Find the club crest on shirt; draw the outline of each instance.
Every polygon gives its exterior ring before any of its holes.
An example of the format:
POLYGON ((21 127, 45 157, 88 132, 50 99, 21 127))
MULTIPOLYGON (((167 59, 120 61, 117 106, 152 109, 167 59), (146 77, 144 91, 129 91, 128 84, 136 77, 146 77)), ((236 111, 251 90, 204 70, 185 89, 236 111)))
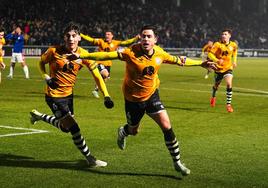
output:
POLYGON ((162 61, 162 59, 157 57, 156 59, 155 57, 155 61, 157 65, 160 65, 162 61))
POLYGON ((233 48, 234 47, 230 46, 228 47, 231 52, 233 49, 233 48))

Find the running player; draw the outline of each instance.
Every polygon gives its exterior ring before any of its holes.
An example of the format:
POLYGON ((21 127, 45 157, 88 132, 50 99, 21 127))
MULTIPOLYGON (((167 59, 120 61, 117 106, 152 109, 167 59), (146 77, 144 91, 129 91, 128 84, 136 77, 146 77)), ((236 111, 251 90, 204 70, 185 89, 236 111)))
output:
MULTIPOLYGON (((209 40, 208 41, 204 46, 202 49, 202 51, 201 56, 203 61, 208 60, 208 56, 207 58, 208 53, 211 49, 213 45, 213 41, 209 40)), ((208 79, 209 75, 212 71, 212 69, 208 69, 206 75, 205 73, 205 77, 203 78, 208 79)))
POLYGON ((104 82, 97 68, 97 63, 94 61, 77 59, 79 60, 70 61, 66 59, 66 54, 73 52, 75 52, 79 54, 85 52, 86 50, 78 46, 78 43, 81 39, 78 26, 72 23, 70 23, 64 31, 64 37, 65 45, 51 47, 41 56, 41 60, 39 64, 39 67, 43 77, 47 83, 45 91, 45 99, 47 103, 54 115, 49 115, 41 113, 36 110, 31 110, 31 123, 34 124, 40 120, 48 123, 66 133, 71 133, 73 141, 75 145, 85 157, 90 167, 98 167, 107 166, 106 162, 96 159, 91 153, 86 143, 84 138, 81 134, 78 124, 74 118, 73 101, 73 89, 78 72, 83 66, 88 68, 104 95, 104 103, 107 108, 113 108, 113 102, 108 93, 104 82), (49 64, 49 75, 46 71, 45 65, 49 64))
POLYGON ((2 75, 2 70, 4 70, 6 65, 5 64, 3 60, 4 52, 3 47, 5 44, 4 31, 1 27, 0 29, 0 84, 1 82, 2 75))
MULTIPOLYGON (((137 36, 135 37, 124 41, 116 40, 113 39, 114 36, 112 31, 108 30, 105 33, 105 37, 104 39, 100 38, 93 38, 87 35, 85 35, 81 33, 80 36, 84 39, 96 46, 98 46, 98 51, 101 52, 110 52, 115 51, 117 50, 119 46, 128 46, 138 41, 139 37, 137 36)), ((110 78, 110 74, 112 63, 112 61, 111 60, 108 60, 104 61, 98 61, 98 68, 105 82, 108 78, 110 78)), ((98 90, 98 86, 96 84, 95 87, 92 93, 94 97, 99 98, 98 90)))
POLYGON ((210 103, 211 107, 215 107, 216 101, 216 93, 221 82, 224 79, 226 83, 226 108, 229 113, 231 113, 234 111, 232 105, 231 106, 232 98, 232 86, 233 74, 233 70, 237 65, 237 53, 238 47, 236 43, 230 40, 232 32, 230 29, 224 29, 221 34, 221 39, 219 42, 215 42, 213 46, 208 54, 208 58, 217 63, 216 65, 218 69, 215 70, 215 79, 214 84, 212 88, 212 96, 210 100, 210 103))
POLYGON ((140 122, 146 112, 160 127, 163 133, 166 146, 173 160, 173 164, 176 170, 185 176, 190 174, 190 170, 181 162, 179 144, 171 125, 169 117, 163 104, 160 100, 158 89, 160 82, 158 75, 158 71, 162 63, 166 63, 178 65, 192 66, 196 65, 212 65, 211 62, 202 63, 202 61, 193 60, 183 56, 179 57, 170 55, 157 45, 156 44, 158 38, 155 27, 149 25, 143 27, 140 32, 141 42, 130 47, 117 52, 100 52, 80 54, 74 54, 69 57, 71 59, 82 58, 99 60, 114 59, 119 59, 126 62, 126 67, 125 76, 122 87, 125 100, 125 114, 127 119, 127 123, 118 129, 118 134, 117 143, 120 149, 125 149, 126 145, 126 139, 128 135, 137 135, 140 122))

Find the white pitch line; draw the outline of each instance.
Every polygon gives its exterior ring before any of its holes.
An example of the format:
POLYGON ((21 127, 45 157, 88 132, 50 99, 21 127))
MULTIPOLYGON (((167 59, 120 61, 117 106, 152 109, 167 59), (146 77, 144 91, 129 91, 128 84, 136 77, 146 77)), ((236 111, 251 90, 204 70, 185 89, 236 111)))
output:
MULTIPOLYGON (((256 94, 244 93, 235 93, 235 91, 234 90, 235 95, 249 96, 268 97, 268 96, 261 94, 268 94, 268 91, 254 89, 238 87, 233 87, 233 89, 248 91, 257 93, 256 94)), ((184 91, 197 92, 206 93, 210 93, 210 91, 206 91, 190 89, 185 89, 171 88, 161 87, 160 85, 160 89, 168 90, 172 90, 176 91, 177 90, 184 91)), ((80 79, 79 84, 86 85, 90 84, 88 83, 90 82, 85 82, 83 81, 88 79, 88 77, 80 77, 80 79)), ((211 84, 197 83, 190 83, 191 85, 195 85, 211 87, 211 84)), ((189 82, 180 82, 177 84, 185 84, 189 85, 189 82)), ((26 79, 22 76, 18 76, 19 78, 17 79, 26 79)), ((117 79, 118 78, 113 78, 111 79, 118 80, 123 80, 123 78, 117 79)), ((34 79, 32 80, 39 81, 43 81, 40 79, 34 79)), ((108 83, 110 84, 108 85, 118 85, 116 84, 108 83)), ((36 76, 33 76, 33 78, 36 78, 36 76)), ((219 92, 221 93, 220 90, 219 92)), ((164 85, 163 83, 162 85, 164 85)), ((121 86, 121 83, 120 84, 121 86)))
POLYGON ((12 129, 19 130, 23 130, 30 131, 32 132, 28 132, 16 133, 8 134, 0 135, 0 139, 2 137, 4 137, 14 136, 27 135, 33 134, 46 133, 50 131, 43 130, 33 129, 18 127, 14 127, 10 126, 0 125, 0 128, 12 129))
MULTIPOLYGON (((196 92, 203 93, 211 93, 211 91, 196 90, 194 89, 186 89, 172 88, 168 88, 162 87, 159 89, 167 90, 182 91, 196 92)), ((265 91, 261 92, 258 89, 259 93, 259 94, 242 93, 235 93, 234 91, 235 95, 245 96, 256 97, 266 97, 267 99, 268 95, 261 95, 263 94, 267 94, 263 92, 265 91)), ((224 91, 220 92, 222 91, 217 91, 220 93, 225 93, 224 91)))

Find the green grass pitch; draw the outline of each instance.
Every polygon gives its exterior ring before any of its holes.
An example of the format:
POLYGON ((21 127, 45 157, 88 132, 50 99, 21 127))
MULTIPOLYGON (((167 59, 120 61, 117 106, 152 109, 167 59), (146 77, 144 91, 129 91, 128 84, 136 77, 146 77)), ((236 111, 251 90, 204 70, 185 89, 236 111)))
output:
POLYGON ((32 126, 29 121, 29 112, 35 108, 42 112, 51 113, 44 100, 43 88, 45 83, 41 78, 37 68, 37 59, 27 59, 30 71, 31 79, 25 80, 20 65, 16 66, 13 81, 6 78, 9 71, 9 59, 5 59, 7 66, 2 75, 2 82, 0 86, 0 154, 0 187, 118 187, 178 187, 182 188, 211 187, 242 187, 268 187, 268 63, 268 59, 238 58, 238 68, 234 71, 233 92, 233 101, 234 113, 228 114, 225 108, 225 83, 222 84, 217 95, 217 103, 215 109, 209 106, 210 92, 213 80, 213 74, 205 81, 204 76, 206 70, 199 67, 179 67, 171 65, 162 65, 159 75, 161 81, 160 96, 169 114, 176 135, 180 142, 182 160, 191 170, 191 174, 187 177, 183 177, 173 169, 172 161, 164 144, 162 133, 158 127, 148 116, 144 116, 141 125, 140 133, 134 137, 128 137, 126 151, 121 151, 116 146, 117 128, 125 123, 124 106, 121 85, 124 72, 124 62, 117 61, 113 63, 111 78, 107 83, 108 89, 115 103, 115 107, 109 110, 104 107, 102 98, 97 100, 90 94, 94 86, 92 77, 85 68, 80 71, 74 91, 74 99, 75 117, 92 152, 97 158, 107 161, 109 165, 105 168, 93 169, 87 168, 86 163, 83 157, 73 144, 70 135, 62 132, 47 124, 40 122, 32 126), (45 133, 30 134, 32 131, 26 129, 35 129, 49 131, 45 133), (8 129, 6 126, 26 128, 24 130, 8 129), (24 135, 16 135, 16 134, 28 132, 24 135), (2 136, 8 134, 15 134, 12 136, 2 136))

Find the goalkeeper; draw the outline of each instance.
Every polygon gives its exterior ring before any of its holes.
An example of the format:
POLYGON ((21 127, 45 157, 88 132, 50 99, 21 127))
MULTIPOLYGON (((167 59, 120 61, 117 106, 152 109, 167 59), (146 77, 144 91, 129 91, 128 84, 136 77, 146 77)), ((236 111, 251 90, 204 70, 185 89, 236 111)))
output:
POLYGON ((41 113, 36 110, 31 110, 31 123, 34 124, 38 121, 41 120, 50 124, 64 132, 71 133, 73 141, 75 145, 85 157, 90 167, 102 167, 107 165, 105 161, 98 160, 92 155, 87 145, 83 136, 81 135, 79 126, 74 118, 73 101, 73 89, 76 79, 79 70, 84 66, 88 68, 102 92, 104 96, 104 103, 107 108, 113 108, 113 103, 109 95, 104 82, 97 68, 97 64, 95 61, 85 60, 79 60, 71 61, 67 60, 65 54, 75 52, 79 54, 86 51, 86 50, 78 46, 78 44, 81 39, 78 25, 70 23, 64 31, 64 38, 65 44, 61 46, 50 47, 41 57, 41 61, 39 63, 39 67, 43 77, 47 84, 45 90, 45 99, 47 103, 54 115, 49 115, 41 113), (49 74, 46 72, 45 65, 49 64, 49 74))

